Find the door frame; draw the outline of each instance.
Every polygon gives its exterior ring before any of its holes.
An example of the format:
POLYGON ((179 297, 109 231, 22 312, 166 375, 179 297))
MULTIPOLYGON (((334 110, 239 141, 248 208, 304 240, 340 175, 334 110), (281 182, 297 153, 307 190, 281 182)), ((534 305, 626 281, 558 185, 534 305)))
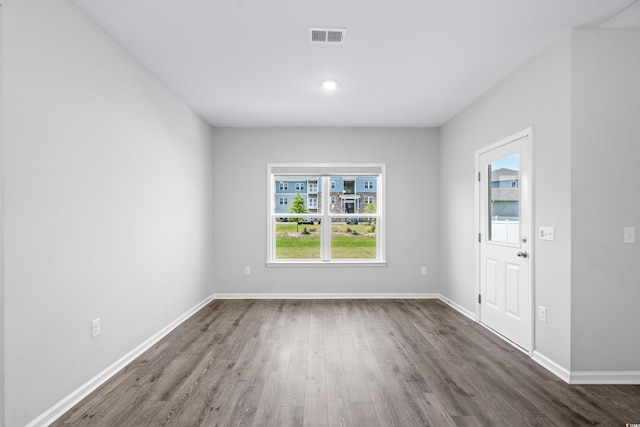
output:
MULTIPOLYGON (((529 200, 528 207, 524 214, 529 217, 529 224, 526 230, 521 230, 521 234, 526 235, 530 242, 529 259, 530 265, 528 277, 530 284, 531 323, 530 342, 528 353, 533 358, 535 339, 535 287, 534 274, 535 256, 534 215, 534 156, 534 148, 533 127, 529 127, 475 151, 475 231, 475 236, 480 236, 481 228, 481 197, 480 174, 481 170, 480 159, 481 155, 522 138, 527 138, 528 164, 528 196, 529 200)), ((478 297, 481 293, 481 242, 477 237, 475 248, 475 290, 478 297)), ((481 305, 476 296, 475 321, 482 325, 480 313, 481 305)), ((487 328, 524 352, 522 348, 491 329, 487 328)))

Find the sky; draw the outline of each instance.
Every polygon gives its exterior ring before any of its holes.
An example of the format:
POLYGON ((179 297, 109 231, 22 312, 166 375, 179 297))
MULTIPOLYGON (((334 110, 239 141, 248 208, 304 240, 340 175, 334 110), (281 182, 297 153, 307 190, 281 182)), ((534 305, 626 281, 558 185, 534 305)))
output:
POLYGON ((492 166, 492 170, 497 170, 501 168, 505 168, 513 170, 519 170, 519 155, 515 155, 510 157, 493 162, 492 166))

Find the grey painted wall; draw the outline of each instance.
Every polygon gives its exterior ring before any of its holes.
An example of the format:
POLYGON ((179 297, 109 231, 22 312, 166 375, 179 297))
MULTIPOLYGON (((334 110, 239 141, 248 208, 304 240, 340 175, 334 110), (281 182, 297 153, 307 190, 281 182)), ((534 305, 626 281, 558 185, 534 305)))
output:
POLYGON ((474 151, 529 126, 535 127, 535 226, 556 226, 556 242, 534 242, 536 304, 548 307, 548 323, 536 323, 536 350, 569 370, 638 370, 634 304, 638 299, 638 245, 622 245, 622 226, 638 226, 640 177, 634 162, 638 156, 638 58, 627 54, 638 46, 638 32, 575 32, 560 39, 440 129, 212 129, 65 0, 3 0, 2 135, 0 143, 5 207, 1 214, 5 271, 0 282, 3 301, 0 323, 7 427, 24 425, 214 291, 218 293, 442 293, 472 312, 475 308, 474 264, 474 151), (266 164, 270 162, 383 162, 387 164, 387 268, 266 268, 266 164), (594 194, 613 196, 622 208, 619 213, 604 212, 594 194), (97 340, 90 340, 90 319, 102 317, 103 333, 97 340), (428 266, 428 276, 419 275, 422 265, 428 266), (252 276, 242 274, 246 265, 252 267, 252 276))
POLYGON ((426 293, 439 292, 439 214, 438 199, 439 177, 438 131, 431 129, 372 129, 327 128, 323 129, 214 129, 214 192, 217 202, 214 212, 216 257, 212 259, 215 272, 215 293, 426 293), (266 268, 266 168, 268 163, 305 163, 309 162, 342 163, 364 162, 387 163, 387 267, 349 268, 266 268), (420 276, 420 266, 428 266, 428 276, 420 276), (250 266, 253 274, 244 277, 244 266, 250 266))
MULTIPOLYGON (((5 304, 4 267, 4 133, 4 106, 0 104, 0 427, 4 427, 5 411, 5 326, 4 322, 5 312, 5 304)), ((3 56, 3 43, 0 43, 0 100, 4 99, 4 92, 3 88, 4 84, 3 56)), ((3 8, 0 4, 0 34, 3 34, 3 8)))
POLYGON ((570 365, 570 294, 571 290, 570 155, 570 71, 570 36, 566 35, 545 49, 531 61, 511 75, 444 126, 441 130, 440 160, 441 176, 440 202, 441 208, 441 275, 444 294, 467 309, 475 312, 475 281, 474 270, 476 241, 474 233, 475 150, 491 144, 527 127, 534 127, 534 230, 543 225, 556 227, 556 241, 550 242, 534 241, 533 251, 536 304, 546 306, 548 310, 548 323, 535 323, 535 350, 567 369, 570 365))
POLYGON ((635 244, 623 244, 623 230, 625 226, 640 227, 640 98, 640 29, 630 30, 581 30, 573 32, 572 133, 572 346, 572 371, 640 371, 640 340, 638 335, 640 290, 640 240, 635 244))
POLYGON ((640 215, 640 173, 636 164, 640 154, 638 112, 640 108, 640 56, 634 55, 640 45, 640 30, 576 30, 557 41, 441 128, 441 254, 443 293, 468 309, 474 309, 474 271, 458 268, 474 262, 473 221, 473 159, 475 150, 529 126, 534 126, 534 231, 540 226, 555 226, 555 242, 536 240, 532 258, 535 263, 535 306, 547 306, 547 323, 535 321, 535 350, 571 372, 596 371, 623 372, 640 371, 640 342, 637 338, 637 302, 640 298, 638 254, 640 246, 623 244, 623 227, 637 226, 640 215))
POLYGON ((4 131, 5 260, 6 426, 15 427, 26 424, 211 294, 212 226, 213 193, 211 168, 213 149, 211 128, 66 0, 4 0, 3 5, 4 88, 3 105, 5 121, 4 131), (102 318, 102 336, 90 339, 90 320, 102 318))

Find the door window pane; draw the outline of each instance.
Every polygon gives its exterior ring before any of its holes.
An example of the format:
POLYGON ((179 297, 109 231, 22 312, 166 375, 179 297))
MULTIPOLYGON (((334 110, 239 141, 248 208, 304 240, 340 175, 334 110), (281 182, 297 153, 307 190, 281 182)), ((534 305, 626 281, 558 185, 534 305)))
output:
POLYGON ((520 187, 519 156, 516 155, 494 162, 488 165, 488 169, 489 183, 488 187, 489 197, 489 222, 488 226, 489 234, 489 240, 494 242, 509 243, 519 243, 520 237, 520 217, 519 211, 520 203, 520 187))

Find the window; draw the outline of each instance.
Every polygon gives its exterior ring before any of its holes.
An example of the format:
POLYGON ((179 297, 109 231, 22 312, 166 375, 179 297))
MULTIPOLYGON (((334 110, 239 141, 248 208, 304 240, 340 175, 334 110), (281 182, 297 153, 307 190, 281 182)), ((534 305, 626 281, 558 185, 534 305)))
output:
POLYGON ((488 176, 499 178, 504 185, 497 188, 492 186, 487 188, 489 196, 489 213, 490 219, 488 223, 488 240, 493 242, 519 244, 520 240, 520 192, 517 185, 519 181, 520 167, 520 159, 518 154, 502 159, 488 164, 488 176))
POLYGON ((280 182, 279 185, 279 189, 282 190, 288 190, 288 183, 284 182, 280 182))
POLYGON ((339 264, 385 265, 385 239, 384 194, 385 164, 268 164, 268 181, 269 201, 268 211, 267 266, 329 266, 339 264), (277 191, 292 184, 297 190, 300 183, 315 183, 317 192, 312 195, 302 194, 287 198, 277 196, 277 191), (347 191, 337 193, 330 191, 336 189, 338 182, 365 182, 368 192, 367 197, 347 191))
POLYGON ((295 186, 295 190, 298 191, 303 191, 304 189, 304 184, 302 183, 296 183, 295 186))
POLYGON ((365 181, 364 184, 364 188, 367 189, 373 189, 373 181, 365 181))

